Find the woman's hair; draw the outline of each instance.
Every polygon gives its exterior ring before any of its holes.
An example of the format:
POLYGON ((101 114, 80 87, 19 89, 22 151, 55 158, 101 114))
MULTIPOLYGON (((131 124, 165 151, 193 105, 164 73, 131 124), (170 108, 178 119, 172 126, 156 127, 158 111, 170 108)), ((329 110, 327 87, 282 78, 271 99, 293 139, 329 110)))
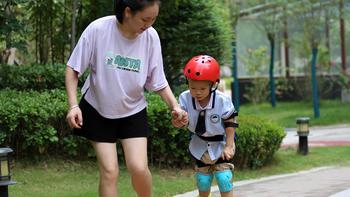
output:
POLYGON ((115 0, 114 12, 119 23, 123 23, 123 15, 126 7, 129 7, 132 13, 134 14, 139 11, 141 11, 146 7, 150 6, 156 3, 160 4, 160 0, 115 0))

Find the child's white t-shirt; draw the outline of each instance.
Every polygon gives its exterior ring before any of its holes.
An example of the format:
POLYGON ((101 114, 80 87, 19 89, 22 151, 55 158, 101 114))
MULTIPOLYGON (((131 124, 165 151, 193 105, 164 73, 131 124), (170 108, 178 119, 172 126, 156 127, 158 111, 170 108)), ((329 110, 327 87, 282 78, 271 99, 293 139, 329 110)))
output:
POLYGON ((188 113, 189 121, 188 128, 193 134, 189 146, 189 151, 196 159, 200 160, 204 153, 208 151, 209 155, 212 160, 218 159, 220 157, 226 143, 225 141, 221 141, 209 142, 202 139, 195 134, 195 131, 200 110, 206 110, 205 119, 205 124, 206 130, 203 136, 207 137, 211 137, 217 135, 222 135, 226 136, 226 133, 224 125, 224 120, 229 118, 235 111, 231 98, 227 96, 223 93, 219 91, 215 91, 215 92, 211 94, 211 98, 206 107, 201 107, 199 103, 192 97, 189 90, 187 90, 180 94, 179 99, 180 106, 188 113))
POLYGON ((134 114, 144 109, 147 105, 144 95, 144 89, 152 91, 157 91, 169 86, 165 77, 159 36, 153 27, 148 28, 136 38, 132 40, 126 38, 122 35, 117 26, 117 21, 115 16, 107 16, 94 21, 85 29, 80 38, 68 61, 67 65, 79 73, 80 77, 88 67, 91 71, 82 89, 82 93, 86 93, 84 98, 104 117, 112 119, 126 117, 134 114))

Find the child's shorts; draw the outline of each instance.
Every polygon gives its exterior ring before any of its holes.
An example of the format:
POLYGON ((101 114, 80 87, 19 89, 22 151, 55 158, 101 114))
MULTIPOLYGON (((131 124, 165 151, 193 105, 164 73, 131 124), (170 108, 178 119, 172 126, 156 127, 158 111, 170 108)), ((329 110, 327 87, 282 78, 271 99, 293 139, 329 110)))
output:
POLYGON ((232 170, 234 169, 234 165, 229 161, 223 160, 220 158, 216 160, 211 160, 208 152, 205 152, 202 157, 201 160, 196 160, 196 164, 195 171, 197 172, 208 173, 212 173, 217 171, 232 170))
POLYGON ((82 97, 79 106, 82 112, 83 120, 83 125, 81 129, 74 129, 73 134, 84 137, 92 141, 98 142, 102 142, 115 143, 119 139, 123 139, 141 137, 149 137, 151 133, 148 125, 147 118, 147 112, 146 108, 135 114, 127 117, 116 119, 110 119, 103 117, 82 97))

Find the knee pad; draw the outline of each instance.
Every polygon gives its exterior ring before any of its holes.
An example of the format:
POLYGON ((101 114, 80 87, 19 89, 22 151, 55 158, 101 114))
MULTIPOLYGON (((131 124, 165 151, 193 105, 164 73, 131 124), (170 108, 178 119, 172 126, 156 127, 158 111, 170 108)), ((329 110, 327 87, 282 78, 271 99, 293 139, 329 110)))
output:
POLYGON ((196 179, 198 190, 202 192, 210 191, 211 184, 213 179, 213 174, 204 174, 206 173, 197 172, 195 176, 196 176, 196 179))
POLYGON ((231 181, 232 179, 232 171, 230 170, 225 170, 223 171, 216 171, 214 174, 219 188, 220 192, 228 192, 232 190, 233 189, 233 185, 231 181))

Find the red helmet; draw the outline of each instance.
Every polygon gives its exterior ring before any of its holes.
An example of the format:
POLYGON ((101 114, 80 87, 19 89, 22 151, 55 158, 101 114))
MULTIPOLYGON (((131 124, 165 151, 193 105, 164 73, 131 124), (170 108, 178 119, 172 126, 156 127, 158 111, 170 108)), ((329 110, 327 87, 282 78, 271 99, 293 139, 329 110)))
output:
POLYGON ((215 83, 220 81, 220 70, 218 62, 212 57, 207 55, 201 55, 193 57, 191 60, 189 60, 185 67, 183 71, 186 78, 192 79, 195 80, 204 80, 211 81, 215 83))

